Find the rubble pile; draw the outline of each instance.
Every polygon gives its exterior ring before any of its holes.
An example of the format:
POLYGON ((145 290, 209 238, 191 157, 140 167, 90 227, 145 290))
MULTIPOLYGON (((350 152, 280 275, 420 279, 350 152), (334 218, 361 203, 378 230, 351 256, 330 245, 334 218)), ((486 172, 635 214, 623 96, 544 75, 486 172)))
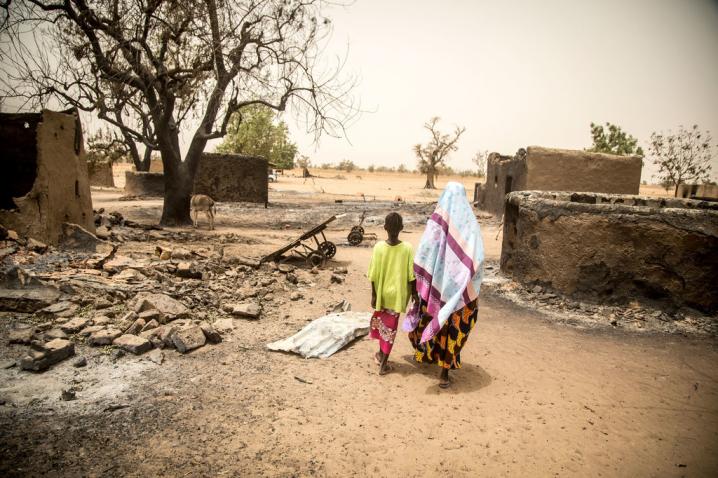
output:
MULTIPOLYGON (((13 318, 8 337, 9 343, 27 345, 27 354, 16 363, 23 370, 41 371, 74 355, 76 345, 111 348, 119 352, 139 355, 158 349, 174 349, 182 354, 210 344, 221 343, 223 335, 234 330, 234 319, 260 320, 265 309, 278 310, 281 305, 304 297, 303 290, 314 287, 319 271, 298 269, 289 264, 260 264, 254 260, 225 252, 224 244, 230 244, 240 237, 229 234, 218 238, 217 244, 194 247, 180 244, 192 234, 129 226, 120 214, 98 211, 95 220, 106 239, 94 238, 103 246, 92 252, 83 247, 71 250, 49 247, 31 240, 23 241, 12 231, 4 231, 4 240, 0 241, 0 312, 13 318), (131 240, 133 244, 124 246, 122 242, 131 240), (135 244, 144 241, 152 244, 135 244)), ((348 272, 344 267, 321 272, 328 283, 340 283, 348 272)), ((161 363, 162 357, 150 358, 161 363)))

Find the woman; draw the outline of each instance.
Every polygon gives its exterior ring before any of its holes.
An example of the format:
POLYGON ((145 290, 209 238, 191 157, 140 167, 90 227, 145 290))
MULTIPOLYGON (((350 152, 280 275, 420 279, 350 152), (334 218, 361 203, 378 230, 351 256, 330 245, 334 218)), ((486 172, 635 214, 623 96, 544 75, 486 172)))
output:
POLYGON ((413 312, 405 317, 404 330, 409 332, 409 338, 415 350, 416 362, 436 363, 441 369, 439 387, 446 388, 450 385, 449 370, 461 368, 460 353, 477 319, 478 306, 477 301, 483 273, 484 253, 479 224, 467 199, 463 185, 451 181, 446 187, 433 214, 430 218, 415 254, 414 267, 417 288, 420 299, 413 312))

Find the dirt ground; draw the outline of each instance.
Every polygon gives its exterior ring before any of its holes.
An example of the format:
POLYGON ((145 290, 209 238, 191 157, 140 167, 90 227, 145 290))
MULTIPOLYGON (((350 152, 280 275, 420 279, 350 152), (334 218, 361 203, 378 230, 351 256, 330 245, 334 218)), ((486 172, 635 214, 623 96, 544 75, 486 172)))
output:
MULTIPOLYGON (((347 299, 355 310, 368 310, 370 300, 365 275, 372 243, 350 248, 344 238, 363 210, 368 209, 366 229, 381 235, 381 220, 386 210, 399 209, 407 220, 404 239, 417 244, 433 200, 406 186, 397 195, 426 203, 394 204, 391 192, 374 187, 373 195, 388 201, 368 204, 359 196, 361 181, 339 180, 323 193, 304 189, 301 178, 281 178, 272 188, 269 206, 219 204, 216 232, 200 231, 197 248, 232 232, 250 240, 233 245, 237 254, 256 258, 283 244, 307 227, 342 209, 348 214, 331 225, 327 236, 340 246, 331 267, 348 267, 346 283, 330 284, 330 269, 314 276, 299 302, 285 302, 257 321, 234 320, 236 329, 218 345, 204 347, 185 355, 167 351, 160 366, 139 355, 115 359, 105 350, 80 347, 78 353, 88 358, 88 366, 78 370, 66 361, 41 374, 0 369, 0 474, 7 476, 662 476, 718 476, 718 350, 715 338, 634 332, 610 327, 576 327, 558 323, 540 311, 508 301, 485 286, 480 297, 480 318, 462 353, 463 368, 453 373, 451 389, 438 389, 438 367, 413 363, 409 342, 400 331, 391 359, 396 371, 380 378, 371 358, 377 344, 362 338, 326 360, 306 360, 294 355, 266 351, 266 343, 289 336, 341 299, 347 299), (60 390, 71 384, 78 389, 76 401, 59 401, 60 390)), ((161 200, 119 201, 119 190, 94 190, 94 207, 120 211, 126 218, 149 223, 159 219, 161 200)), ((488 262, 496 264, 502 242, 496 220, 481 220, 488 262)), ((1 344, 1 358, 16 356, 19 349, 1 344)), ((139 253, 153 244, 125 244, 139 253)))

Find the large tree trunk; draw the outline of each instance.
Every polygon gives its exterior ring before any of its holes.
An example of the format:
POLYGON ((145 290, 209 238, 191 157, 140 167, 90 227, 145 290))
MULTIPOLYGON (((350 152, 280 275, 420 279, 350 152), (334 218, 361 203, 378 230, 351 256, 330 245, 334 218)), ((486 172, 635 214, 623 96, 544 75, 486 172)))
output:
POLYGON ((181 159, 178 134, 176 129, 161 131, 160 144, 160 150, 164 171, 164 182, 165 186, 163 208, 160 224, 164 226, 182 226, 192 224, 190 213, 190 200, 193 189, 195 168, 188 167, 199 159, 193 158, 189 155, 200 155, 202 150, 194 151, 191 147, 184 161, 181 159))
POLYGON ((183 161, 178 167, 165 170, 164 175, 165 190, 164 195, 163 209, 160 224, 164 226, 182 226, 192 224, 190 213, 190 200, 193 189, 193 179, 183 161))

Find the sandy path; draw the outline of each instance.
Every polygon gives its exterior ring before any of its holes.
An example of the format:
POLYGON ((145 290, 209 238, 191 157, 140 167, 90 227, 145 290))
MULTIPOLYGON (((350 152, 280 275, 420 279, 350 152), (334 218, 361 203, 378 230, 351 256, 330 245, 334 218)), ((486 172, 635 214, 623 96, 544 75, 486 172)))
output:
MULTIPOLYGON (((293 355, 265 351, 265 343, 289 335, 323 312, 328 304, 347 297, 355 310, 367 310, 370 300, 364 275, 371 248, 339 247, 336 260, 349 268, 347 283, 330 286, 328 271, 321 272, 301 302, 290 302, 261 321, 237 321, 237 328, 222 345, 205 347, 185 356, 169 353, 163 366, 145 364, 141 375, 130 374, 129 390, 96 402, 85 402, 81 392, 75 402, 57 402, 55 396, 37 405, 0 413, 0 449, 4 457, 0 467, 7 475, 88 476, 625 476, 718 476, 718 350, 714 342, 682 337, 628 334, 620 331, 586 331, 552 323, 534 311, 517 307, 483 291, 479 321, 462 353, 463 369, 454 373, 453 387, 445 392, 437 387, 438 367, 415 365, 407 338, 400 333, 391 358, 396 371, 380 378, 371 359, 376 343, 362 339, 327 360, 305 360, 293 355), (114 412, 102 412, 108 400, 130 405, 114 412)), ((262 240, 262 245, 238 245, 248 255, 256 255, 293 236, 294 231, 265 231, 231 224, 217 233, 232 231, 262 240)), ((487 256, 496 260, 501 245, 494 228, 484 227, 487 256)), ((127 357, 114 366, 102 358, 88 366, 130 367, 143 358, 127 357)), ((67 362, 47 373, 82 378, 83 370, 73 371, 67 362)), ((405 238, 416 244, 422 229, 410 226, 405 238)), ((330 230, 330 238, 340 240, 347 231, 330 230)))

